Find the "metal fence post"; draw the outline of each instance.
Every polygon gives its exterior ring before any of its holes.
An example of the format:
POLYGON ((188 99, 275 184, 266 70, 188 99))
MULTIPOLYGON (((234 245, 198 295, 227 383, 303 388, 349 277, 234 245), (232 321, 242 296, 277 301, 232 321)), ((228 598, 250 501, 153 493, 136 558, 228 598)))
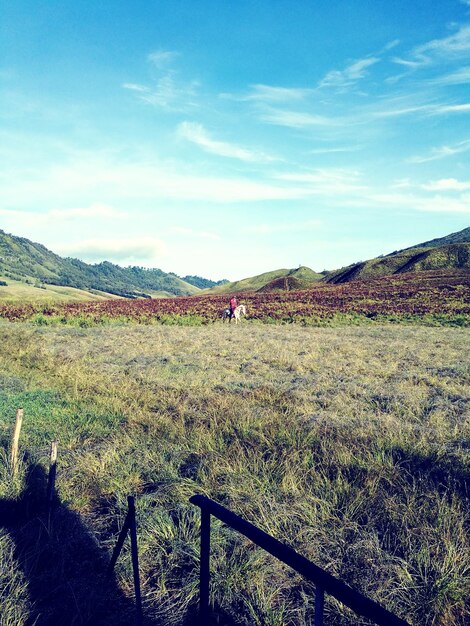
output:
POLYGON ((200 555, 200 605, 199 609, 200 615, 200 624, 206 624, 209 617, 209 594, 210 572, 210 513, 202 507, 201 509, 201 532, 200 555))
POLYGON ((323 626, 324 604, 324 592, 323 588, 316 584, 315 595, 315 605, 314 622, 314 626, 323 626))
POLYGON ((142 604, 140 582, 138 558, 138 551, 136 527, 135 502, 133 496, 128 496, 128 502, 129 518, 132 562, 135 592, 136 610, 136 622, 138 625, 142 624, 143 618, 142 604))

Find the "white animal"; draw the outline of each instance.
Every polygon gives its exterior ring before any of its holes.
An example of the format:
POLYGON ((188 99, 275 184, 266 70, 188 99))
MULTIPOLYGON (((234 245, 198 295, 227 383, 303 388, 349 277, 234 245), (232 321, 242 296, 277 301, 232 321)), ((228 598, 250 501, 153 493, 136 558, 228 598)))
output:
MULTIPOLYGON (((246 315, 246 309, 245 305, 240 305, 238 306, 237 306, 233 313, 233 317, 235 320, 235 325, 236 323, 237 325, 241 318, 240 316, 241 314, 246 315)), ((224 322, 228 320, 230 323, 232 318, 231 317, 229 308, 226 308, 223 313, 222 318, 224 322)))

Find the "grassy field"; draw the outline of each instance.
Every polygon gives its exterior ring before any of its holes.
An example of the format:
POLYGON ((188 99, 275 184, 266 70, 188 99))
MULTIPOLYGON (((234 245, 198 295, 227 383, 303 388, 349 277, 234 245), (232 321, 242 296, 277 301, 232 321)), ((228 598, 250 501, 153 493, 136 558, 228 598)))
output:
POLYGON ((10 278, 0 276, 0 279, 8 284, 5 286, 0 286, 0 304, 21 303, 26 302, 40 304, 75 302, 98 301, 113 299, 118 297, 98 291, 91 292, 75 288, 56 285, 43 284, 39 287, 24 282, 11 280, 10 278))
MULTIPOLYGON (((0 478, 0 513, 18 509, 26 522, 3 522, 0 531, 1 626, 52 624, 129 624, 131 617, 132 578, 128 548, 118 566, 117 582, 104 582, 102 571, 125 515, 127 493, 136 494, 144 601, 148 624, 182 624, 197 599, 199 515, 187 499, 198 491, 216 499, 417 626, 464 626, 469 588, 468 537, 466 533, 469 423, 470 335, 466 329, 384 325, 331 328, 250 324, 197 326, 119 325, 86 328, 7 323, 0 321, 0 433, 5 459, 17 406, 25 408, 22 444, 24 459, 18 479, 10 481, 5 461, 0 478), (57 510, 50 520, 26 515, 43 487, 48 444, 54 436, 60 439, 57 510)), ((213 523, 211 601, 240 624, 305 626, 313 621, 312 587, 220 524, 213 523)), ((328 599, 326 623, 340 626, 366 623, 328 599)))

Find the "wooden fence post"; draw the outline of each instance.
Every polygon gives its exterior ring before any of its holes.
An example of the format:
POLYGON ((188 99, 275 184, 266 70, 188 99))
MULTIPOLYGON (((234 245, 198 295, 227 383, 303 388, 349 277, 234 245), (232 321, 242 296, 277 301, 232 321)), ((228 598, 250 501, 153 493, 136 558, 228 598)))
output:
POLYGON ((14 428, 12 442, 10 463, 11 467, 12 475, 15 476, 17 472, 18 460, 18 455, 19 439, 22 425, 23 417, 24 412, 22 408, 17 409, 15 426, 14 428))
POLYGON ((48 477, 47 494, 47 506, 50 511, 55 493, 55 485, 57 466, 58 442, 55 440, 51 442, 50 463, 49 473, 48 477))
POLYGON ((135 501, 133 496, 128 496, 128 505, 130 528, 131 551, 135 592, 136 610, 136 624, 139 626, 142 624, 143 618, 142 604, 140 582, 138 558, 138 551, 136 527, 135 501))

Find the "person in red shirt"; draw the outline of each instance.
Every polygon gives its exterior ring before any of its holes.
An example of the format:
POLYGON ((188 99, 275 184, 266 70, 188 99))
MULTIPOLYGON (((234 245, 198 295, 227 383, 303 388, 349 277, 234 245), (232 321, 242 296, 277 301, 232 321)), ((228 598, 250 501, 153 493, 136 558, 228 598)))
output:
POLYGON ((235 309, 236 309, 238 305, 238 300, 237 302, 236 296, 232 296, 232 297, 230 300, 230 306, 229 304, 230 310, 230 320, 233 318, 235 309))

